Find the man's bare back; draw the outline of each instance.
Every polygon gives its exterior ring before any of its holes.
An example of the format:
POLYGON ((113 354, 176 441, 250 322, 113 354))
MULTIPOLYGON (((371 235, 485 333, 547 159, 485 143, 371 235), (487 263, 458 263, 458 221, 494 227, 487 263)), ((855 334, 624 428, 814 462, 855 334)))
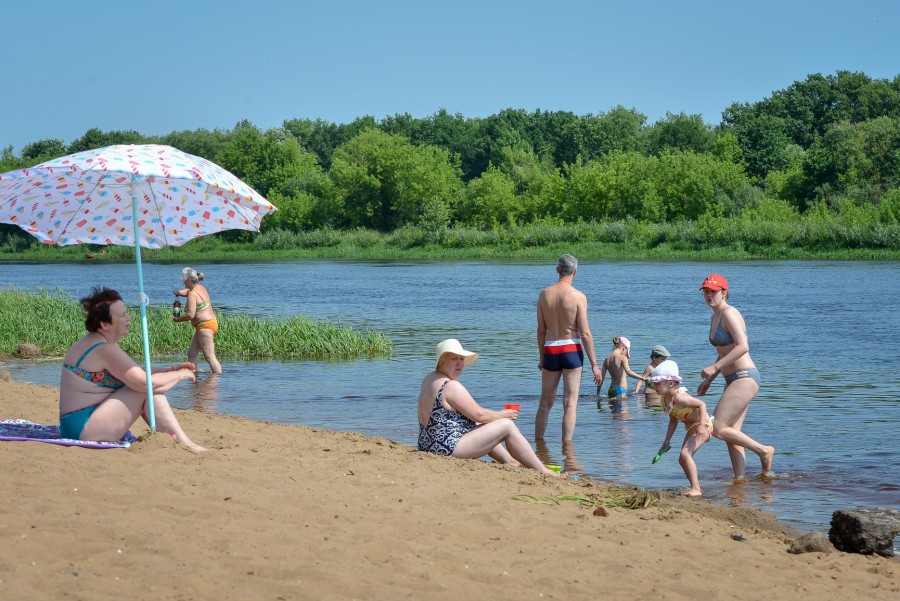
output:
POLYGON ((579 310, 587 304, 585 295, 572 286, 571 282, 562 280, 543 289, 539 296, 538 307, 539 314, 543 321, 545 336, 545 340, 580 339, 580 331, 578 327, 579 310))

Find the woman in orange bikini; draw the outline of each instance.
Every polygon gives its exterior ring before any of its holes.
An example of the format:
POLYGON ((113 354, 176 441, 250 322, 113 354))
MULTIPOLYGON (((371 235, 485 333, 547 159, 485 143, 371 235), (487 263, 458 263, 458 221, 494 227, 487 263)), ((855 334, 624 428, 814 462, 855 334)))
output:
POLYGON ((200 273, 189 267, 184 267, 183 272, 183 281, 186 288, 173 291, 176 297, 186 297, 186 305, 181 315, 173 316, 173 321, 178 322, 190 321, 195 330, 188 352, 188 361, 195 364, 201 350, 209 365, 212 373, 218 374, 223 372, 221 366, 215 355, 214 337, 218 330, 218 322, 211 306, 209 294, 206 288, 199 283, 204 279, 204 274, 200 273))

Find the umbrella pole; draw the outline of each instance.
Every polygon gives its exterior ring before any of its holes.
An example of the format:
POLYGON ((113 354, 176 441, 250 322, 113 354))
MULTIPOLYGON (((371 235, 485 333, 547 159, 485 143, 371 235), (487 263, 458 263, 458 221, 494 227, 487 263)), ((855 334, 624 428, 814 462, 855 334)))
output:
POLYGON ((147 409, 151 434, 156 429, 154 400, 152 381, 147 318, 147 306, 149 299, 145 294, 142 273, 141 246, 139 242, 137 199, 132 181, 131 189, 133 224, 139 287, 139 293, 143 346, 147 388, 147 409))

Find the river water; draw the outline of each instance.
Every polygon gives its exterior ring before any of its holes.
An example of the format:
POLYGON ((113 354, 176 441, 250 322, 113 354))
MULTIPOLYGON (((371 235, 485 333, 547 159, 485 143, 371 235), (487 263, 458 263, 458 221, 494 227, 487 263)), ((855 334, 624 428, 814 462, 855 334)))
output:
MULTIPOLYGON (((762 443, 776 446, 775 480, 758 481, 759 463, 748 453, 748 482, 734 485, 725 444, 714 438, 696 456, 705 497, 717 502, 764 509, 797 528, 827 530, 833 510, 861 506, 900 507, 900 351, 896 343, 900 262, 700 262, 582 261, 574 284, 588 295, 590 323, 600 358, 611 352, 611 337, 624 334, 632 340, 632 368, 640 373, 649 360, 650 346, 663 343, 673 354, 690 389, 697 388, 701 369, 715 360, 715 353, 707 341, 710 314, 697 287, 709 272, 723 273, 731 284, 731 303, 740 309, 747 323, 752 355, 762 375, 763 387, 751 405, 743 430, 762 443)), ((520 262, 291 261, 287 262, 199 264, 218 312, 265 316, 303 314, 385 332, 395 344, 393 357, 354 361, 237 361, 221 356, 225 375, 199 374, 197 385, 177 387, 169 396, 175 406, 284 423, 362 432, 414 446, 417 434, 415 402, 421 378, 433 367, 435 343, 452 336, 482 355, 461 379, 480 404, 495 409, 510 401, 522 404, 519 427, 533 441, 533 421, 540 388, 535 331, 535 302, 539 289, 556 281, 554 263, 520 262)), ((563 449, 560 439, 561 402, 552 410, 546 446, 539 449, 544 459, 604 480, 676 491, 687 484, 674 450, 651 466, 669 419, 637 394, 618 404, 597 397, 587 370, 583 378, 574 444, 563 449)), ((0 263, 0 287, 63 289, 78 297, 95 285, 116 286, 131 305, 138 295, 134 264, 60 264, 0 263)), ((180 265, 144 264, 145 287, 153 303, 170 304, 172 289, 180 286, 180 265)), ((6 364, 16 380, 58 386, 58 360, 6 364)), ((719 378, 706 398, 711 410, 723 386, 719 378)), ((672 441, 680 444, 682 428, 672 441)))

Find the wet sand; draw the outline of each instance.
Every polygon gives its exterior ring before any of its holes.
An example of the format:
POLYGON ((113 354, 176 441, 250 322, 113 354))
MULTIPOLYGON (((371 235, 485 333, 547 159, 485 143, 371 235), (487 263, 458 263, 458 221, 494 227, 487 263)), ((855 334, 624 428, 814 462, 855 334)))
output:
MULTIPOLYGON (((793 555, 786 552, 794 534, 768 513, 664 495, 657 506, 634 510, 608 506, 605 518, 574 501, 548 502, 556 494, 610 496, 604 484, 588 480, 556 480, 525 469, 427 455, 386 439, 188 411, 176 411, 186 431, 197 442, 217 450, 196 456, 162 434, 151 435, 128 450, 94 450, 28 442, 0 442, 6 500, 0 511, 0 599, 80 599, 204 600, 209 599, 773 599, 900 599, 900 561, 834 552, 793 555), (550 504, 513 500, 515 495, 527 495, 550 504)), ((0 417, 56 424, 58 391, 54 388, 0 380, 0 417)))

